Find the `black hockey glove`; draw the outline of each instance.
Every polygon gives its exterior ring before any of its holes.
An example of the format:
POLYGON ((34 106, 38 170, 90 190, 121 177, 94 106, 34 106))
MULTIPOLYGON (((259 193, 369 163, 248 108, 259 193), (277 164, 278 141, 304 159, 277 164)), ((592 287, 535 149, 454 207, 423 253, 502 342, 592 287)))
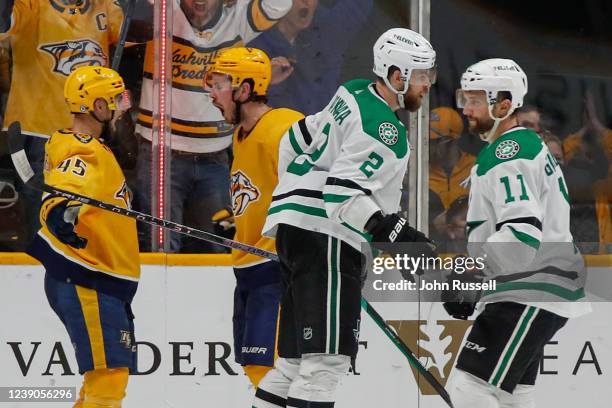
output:
MULTIPOLYGON (((372 242, 389 243, 407 243, 412 244, 399 247, 395 250, 390 247, 383 248, 383 251, 387 252, 393 255, 400 253, 416 258, 417 257, 436 258, 437 256, 435 243, 428 238, 425 234, 409 226, 407 220, 397 214, 391 214, 383 216, 381 212, 376 212, 366 224, 366 229, 372 236, 372 242)), ((399 270, 404 278, 414 282, 414 276, 410 273, 403 270, 399 270)), ((421 275, 424 271, 421 269, 414 273, 421 275)))
POLYGON ((453 272, 448 276, 447 281, 451 289, 442 292, 441 297, 445 309, 450 316, 456 319, 467 320, 474 312, 477 303, 481 296, 481 290, 462 290, 453 288, 453 282, 470 283, 480 283, 483 279, 482 275, 467 271, 461 274, 453 272))
POLYGON ((222 209, 213 214, 211 220, 213 224, 214 228, 214 233, 225 238, 232 239, 234 238, 236 231, 234 216, 231 210, 227 209, 222 209))
POLYGON ((434 243, 419 231, 409 226, 407 220, 397 214, 391 214, 384 216, 378 211, 370 219, 366 225, 366 230, 373 236, 373 242, 401 242, 406 243, 417 242, 434 243))
POLYGON ((78 222, 78 213, 82 205, 77 205, 67 206, 67 200, 50 209, 46 221, 47 228, 60 242, 78 249, 85 248, 87 244, 87 239, 80 237, 74 232, 74 228, 78 222))

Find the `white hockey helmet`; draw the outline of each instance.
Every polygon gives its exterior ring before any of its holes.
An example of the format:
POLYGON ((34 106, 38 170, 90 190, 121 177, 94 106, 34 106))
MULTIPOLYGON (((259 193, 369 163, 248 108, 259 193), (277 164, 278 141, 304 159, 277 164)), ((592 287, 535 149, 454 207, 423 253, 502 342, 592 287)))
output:
POLYGON ((403 28, 394 28, 387 31, 380 36, 373 47, 373 53, 374 61, 373 72, 379 77, 383 79, 388 88, 397 94, 401 107, 404 108, 403 94, 407 92, 412 75, 413 70, 423 70, 431 84, 435 83, 436 76, 435 65, 436 54, 429 41, 420 34, 411 30, 403 28), (389 69, 394 66, 399 68, 402 80, 404 81, 404 89, 399 91, 392 87, 388 79, 389 69))
POLYGON ((481 135, 484 140, 488 140, 489 136, 495 132, 500 121, 510 116, 515 110, 523 105, 524 98, 527 93, 528 86, 527 77, 519 65, 514 61, 510 59, 505 59, 495 58, 480 61, 468 67, 461 77, 461 89, 458 89, 456 93, 457 108, 464 108, 466 99, 463 91, 484 91, 487 99, 489 115, 495 122, 494 128, 485 135, 481 135), (492 110, 497 100, 499 91, 505 91, 510 93, 512 105, 507 114, 502 118, 494 117, 492 110))
MULTIPOLYGON (((481 61, 468 67, 461 77, 461 91, 480 90, 485 91, 489 105, 495 104, 498 92, 502 91, 506 91, 510 93, 512 97, 512 111, 522 106, 524 98, 527 93, 527 78, 525 74, 518 64, 512 60, 495 58, 481 61)), ((462 101, 458 99, 458 104, 462 101)))

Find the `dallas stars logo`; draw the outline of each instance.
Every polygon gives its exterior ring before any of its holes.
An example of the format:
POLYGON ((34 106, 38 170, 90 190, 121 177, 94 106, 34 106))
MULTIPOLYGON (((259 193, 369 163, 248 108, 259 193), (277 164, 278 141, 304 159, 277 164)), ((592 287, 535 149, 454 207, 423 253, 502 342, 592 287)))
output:
POLYGON ((384 122, 380 124, 378 129, 380 138, 383 142, 388 145, 393 145, 397 144, 399 132, 395 125, 388 122, 384 122))
POLYGON ((495 151, 495 155, 498 159, 503 160, 509 159, 515 156, 519 152, 520 148, 519 144, 513 140, 507 140, 500 143, 497 147, 495 151))

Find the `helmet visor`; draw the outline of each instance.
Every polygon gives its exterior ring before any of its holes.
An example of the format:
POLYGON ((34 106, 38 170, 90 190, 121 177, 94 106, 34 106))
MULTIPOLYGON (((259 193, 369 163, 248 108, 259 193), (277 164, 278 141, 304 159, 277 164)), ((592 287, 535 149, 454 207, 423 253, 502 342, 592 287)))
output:
POLYGON ((204 76, 203 85, 205 91, 210 92, 214 91, 219 92, 227 91, 232 89, 232 78, 228 75, 217 72, 207 71, 204 76))
POLYGON ((456 89, 456 106, 461 109, 466 108, 478 109, 482 107, 487 105, 486 96, 484 91, 465 91, 462 89, 456 89))
POLYGON ((411 71, 411 75, 409 83, 416 86, 431 85, 435 84, 437 77, 437 70, 435 66, 428 69, 414 69, 411 71))
POLYGON ((116 110, 121 111, 126 111, 130 109, 133 105, 132 104, 132 96, 130 90, 126 90, 119 94, 114 97, 114 101, 116 110))

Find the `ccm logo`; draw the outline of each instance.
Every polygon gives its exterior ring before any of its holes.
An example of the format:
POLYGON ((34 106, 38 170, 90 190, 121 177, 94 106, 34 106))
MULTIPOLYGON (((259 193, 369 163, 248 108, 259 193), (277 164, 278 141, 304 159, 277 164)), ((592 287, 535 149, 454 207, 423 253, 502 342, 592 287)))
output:
POLYGON ((264 354, 267 352, 267 348, 263 347, 242 347, 242 353, 245 354, 264 354))
POLYGON ((402 229, 406 223, 406 219, 401 218, 400 219, 391 232, 389 236, 389 238, 390 242, 394 242, 397 238, 399 233, 402 229))
POLYGON ((486 347, 480 346, 478 344, 468 341, 466 341, 465 348, 476 351, 479 353, 480 353, 486 350, 486 347))

